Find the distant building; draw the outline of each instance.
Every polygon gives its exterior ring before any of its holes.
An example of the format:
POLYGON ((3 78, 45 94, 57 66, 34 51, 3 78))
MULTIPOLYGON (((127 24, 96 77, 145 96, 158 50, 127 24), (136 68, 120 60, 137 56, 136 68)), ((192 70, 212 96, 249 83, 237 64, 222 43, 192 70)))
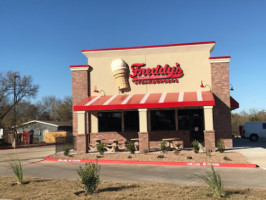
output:
POLYGON ((23 133, 23 131, 32 131, 33 129, 33 141, 40 142, 46 141, 45 140, 45 134, 48 132, 65 131, 69 133, 69 135, 72 135, 72 126, 71 122, 50 121, 44 121, 34 120, 22 124, 18 129, 19 134, 20 133, 23 133))

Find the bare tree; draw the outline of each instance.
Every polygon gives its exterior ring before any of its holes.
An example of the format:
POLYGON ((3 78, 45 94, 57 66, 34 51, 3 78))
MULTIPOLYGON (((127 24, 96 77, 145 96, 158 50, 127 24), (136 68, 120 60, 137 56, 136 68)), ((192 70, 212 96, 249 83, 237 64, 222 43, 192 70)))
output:
POLYGON ((64 97, 64 99, 59 99, 54 96, 45 96, 47 97, 43 97, 38 103, 39 115, 39 119, 41 120, 45 120, 64 121, 72 121, 72 97, 64 97))
POLYGON ((37 94, 39 87, 38 85, 33 84, 33 80, 31 76, 23 76, 18 73, 18 72, 14 73, 14 72, 9 71, 5 73, 0 73, 0 124, 3 119, 14 107, 16 105, 25 98, 29 98, 33 97, 37 94), (15 93, 15 98, 14 96, 15 93))

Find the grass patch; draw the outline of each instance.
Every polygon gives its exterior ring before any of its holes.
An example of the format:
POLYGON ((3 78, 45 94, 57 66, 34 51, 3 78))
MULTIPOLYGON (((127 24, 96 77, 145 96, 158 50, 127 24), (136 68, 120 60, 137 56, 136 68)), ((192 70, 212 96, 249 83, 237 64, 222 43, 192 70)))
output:
POLYGON ((20 160, 12 160, 14 161, 10 161, 10 166, 17 179, 17 183, 18 185, 22 185, 23 183, 23 170, 22 165, 20 160))
MULTIPOLYGON (((25 177, 25 182, 30 182, 21 186, 13 185, 15 178, 4 177, 0 177, 0 185, 1 189, 0 198, 5 199, 22 199, 20 200, 36 199, 40 200, 47 199, 51 199, 55 200, 62 199, 69 199, 73 200, 80 199, 97 199, 95 200, 106 199, 110 200, 119 199, 119 200, 126 199, 142 199, 146 200, 151 199, 170 199, 187 200, 202 199, 211 200, 214 198, 209 194, 209 190, 207 187, 189 186, 183 186, 172 184, 135 183, 125 182, 100 182, 97 192, 92 195, 87 195, 85 191, 80 188, 80 182, 77 180, 62 180, 29 178, 25 177)), ((241 189, 225 189, 227 195, 224 199, 236 200, 243 199, 253 200, 256 199, 265 199, 266 195, 266 190, 241 189)))
POLYGON ((212 165, 211 167, 211 172, 201 177, 207 185, 208 185, 212 192, 214 198, 219 198, 224 197, 226 196, 226 192, 225 194, 222 184, 222 180, 219 174, 216 173, 212 165))

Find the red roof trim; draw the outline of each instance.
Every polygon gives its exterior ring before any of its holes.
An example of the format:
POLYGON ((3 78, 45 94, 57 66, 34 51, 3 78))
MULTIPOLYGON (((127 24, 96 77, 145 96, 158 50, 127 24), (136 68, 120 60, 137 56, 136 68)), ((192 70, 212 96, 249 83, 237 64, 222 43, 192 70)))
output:
POLYGON ((159 103, 141 104, 129 104, 125 105, 121 104, 111 105, 99 105, 91 106, 93 105, 87 106, 74 106, 74 111, 96 110, 112 110, 131 109, 152 108, 162 108, 179 107, 183 107, 190 106, 188 107, 197 106, 214 106, 215 104, 214 100, 212 101, 201 101, 183 102, 179 102, 163 103, 159 103))
POLYGON ((220 59, 231 58, 231 56, 222 56, 218 57, 209 57, 209 59, 220 59))
POLYGON ((230 98, 231 110, 235 110, 235 109, 239 108, 239 104, 234 98, 230 96, 230 98))
POLYGON ((81 67, 89 67, 89 65, 71 65, 70 68, 81 67))
POLYGON ((108 48, 96 49, 92 49, 82 50, 82 52, 100 51, 119 50, 123 50, 134 49, 151 48, 164 47, 181 46, 192 45, 209 44, 215 44, 215 41, 208 41, 206 42, 201 42, 187 43, 171 44, 163 45, 159 45, 143 46, 129 47, 113 48, 108 48))

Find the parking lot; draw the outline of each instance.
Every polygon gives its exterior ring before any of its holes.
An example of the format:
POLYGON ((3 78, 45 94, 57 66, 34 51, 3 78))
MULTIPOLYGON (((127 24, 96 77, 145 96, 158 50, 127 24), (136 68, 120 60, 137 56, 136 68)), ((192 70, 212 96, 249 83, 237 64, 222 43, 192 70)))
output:
POLYGON ((234 138, 233 140, 234 144, 234 148, 231 150, 229 151, 236 151, 241 153, 245 156, 246 156, 249 161, 249 162, 254 163, 258 165, 263 169, 266 170, 266 139, 260 139, 256 142, 252 142, 249 140, 248 139, 234 138))
MULTIPOLYGON (((113 181, 151 182, 180 184, 185 185, 205 185, 198 176, 208 172, 210 169, 206 167, 187 167, 165 166, 137 165, 113 164, 101 164, 101 170, 100 174, 102 180, 113 181)), ((44 147, 40 147, 12 150, 4 150, 0 151, 0 176, 13 176, 8 163, 11 158, 17 157, 21 159, 24 166, 24 176, 34 177, 68 179, 78 179, 77 171, 78 167, 85 164, 79 163, 61 163, 45 161, 40 161, 45 157, 54 153, 56 148, 53 146, 46 146, 44 147)), ((266 179, 266 170, 263 170, 265 162, 265 158, 266 154, 265 150, 265 141, 259 141, 255 143, 252 143, 247 140, 235 139, 233 143, 237 146, 229 151, 239 151, 248 157, 251 163, 256 163, 263 167, 255 169, 235 168, 214 168, 221 175, 223 182, 226 187, 241 188, 261 188, 266 189, 265 181, 266 179)))

